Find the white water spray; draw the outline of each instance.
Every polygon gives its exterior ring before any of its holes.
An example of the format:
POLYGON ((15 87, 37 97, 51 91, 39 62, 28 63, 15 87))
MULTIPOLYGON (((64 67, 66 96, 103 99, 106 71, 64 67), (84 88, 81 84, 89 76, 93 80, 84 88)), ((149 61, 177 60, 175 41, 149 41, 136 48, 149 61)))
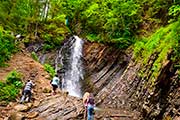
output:
POLYGON ((65 76, 65 77, 64 81, 66 85, 65 84, 65 89, 70 93, 68 94, 74 96, 78 97, 82 97, 81 92, 80 80, 83 79, 83 71, 81 59, 82 55, 82 50, 83 42, 78 36, 74 36, 75 40, 74 44, 72 46, 70 60, 70 67, 65 76))

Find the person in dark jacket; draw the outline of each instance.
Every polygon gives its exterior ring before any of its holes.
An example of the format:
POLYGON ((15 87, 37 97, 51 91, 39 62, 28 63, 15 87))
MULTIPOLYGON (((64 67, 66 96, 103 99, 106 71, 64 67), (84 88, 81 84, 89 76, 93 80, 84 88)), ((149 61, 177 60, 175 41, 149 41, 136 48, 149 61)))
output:
POLYGON ((20 103, 23 103, 26 99, 26 101, 30 102, 30 101, 32 95, 32 91, 31 93, 32 88, 35 84, 30 80, 28 80, 26 84, 22 93, 22 97, 21 98, 20 103))

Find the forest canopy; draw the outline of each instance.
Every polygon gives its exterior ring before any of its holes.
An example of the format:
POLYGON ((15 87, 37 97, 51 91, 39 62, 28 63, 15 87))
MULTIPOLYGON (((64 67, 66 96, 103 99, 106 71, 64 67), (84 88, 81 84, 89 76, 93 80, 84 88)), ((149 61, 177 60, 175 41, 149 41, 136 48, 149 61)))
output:
MULTIPOLYGON (((27 43, 37 41, 41 41, 45 43, 44 49, 47 50, 51 49, 55 47, 69 35, 76 34, 91 41, 95 41, 117 46, 117 47, 122 48, 126 48, 134 43, 139 40, 140 37, 144 36, 148 36, 162 26, 165 26, 174 22, 178 21, 180 13, 180 1, 174 0, 12 0, 2 0, 0 4, 0 25, 3 31, 9 31, 8 34, 14 36, 19 34, 25 38, 23 42, 27 43)), ((1 41, 5 39, 8 41, 12 41, 10 37, 6 38, 0 36, 1 41)), ((7 34, 7 32, 3 32, 2 34, 7 34)))

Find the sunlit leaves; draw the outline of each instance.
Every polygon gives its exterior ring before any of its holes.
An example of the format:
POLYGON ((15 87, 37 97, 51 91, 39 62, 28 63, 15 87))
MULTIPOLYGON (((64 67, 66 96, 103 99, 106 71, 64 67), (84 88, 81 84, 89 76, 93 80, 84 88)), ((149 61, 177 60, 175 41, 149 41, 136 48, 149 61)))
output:
POLYGON ((180 5, 174 5, 170 7, 169 10, 169 15, 173 17, 169 22, 171 22, 177 20, 178 16, 179 18, 180 12, 180 5))

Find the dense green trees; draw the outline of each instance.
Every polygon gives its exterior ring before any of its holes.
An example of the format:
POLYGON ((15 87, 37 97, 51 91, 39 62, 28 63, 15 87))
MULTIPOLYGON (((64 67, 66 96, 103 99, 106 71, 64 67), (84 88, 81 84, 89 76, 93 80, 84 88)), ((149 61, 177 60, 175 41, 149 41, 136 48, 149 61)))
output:
POLYGON ((38 32, 37 30, 39 26, 43 27, 45 31, 49 24, 56 26, 56 28, 53 28, 54 30, 58 28, 63 26, 66 18, 67 18, 70 24, 69 26, 71 30, 74 34, 80 34, 90 39, 94 39, 98 41, 113 42, 117 42, 126 41, 125 44, 132 43, 130 39, 139 33, 139 28, 141 27, 142 23, 159 24, 159 23, 165 25, 169 19, 168 14, 168 10, 170 7, 170 15, 177 16, 179 9, 178 2, 170 0, 165 1, 163 0, 120 0, 122 1, 116 0, 78 0, 74 1, 70 0, 40 0, 42 1, 34 0, 15 0, 11 1, 7 0, 8 1, 2 1, 0 5, 0 23, 5 27, 3 28, 8 28, 15 32, 20 32, 21 34, 29 32, 38 32), (40 23, 47 24, 46 28, 40 23), (51 23, 47 22, 51 20, 51 23), (62 26, 58 26, 59 23, 62 26))
POLYGON ((164 26, 172 22, 177 21, 180 13, 180 2, 176 0, 135 0, 15 0, 11 1, 7 0, 5 1, 1 1, 0 6, 0 24, 5 30, 10 31, 14 34, 22 34, 25 38, 25 42, 30 42, 38 40, 45 43, 44 49, 47 50, 51 49, 58 45, 67 35, 72 34, 77 34, 82 37, 88 39, 92 41, 96 41, 115 45, 121 48, 126 48, 130 45, 135 42, 135 39, 140 39, 137 37, 144 35, 149 35, 157 29, 162 25, 164 26), (68 20, 68 25, 65 24, 65 20, 68 20))
MULTIPOLYGON (((69 20, 70 22, 70 28, 74 33, 79 34, 88 38, 92 40, 107 42, 122 41, 127 41, 124 43, 128 43, 129 39, 137 32, 135 31, 138 27, 138 23, 139 24, 141 20, 140 16, 140 5, 135 3, 135 1, 131 0, 127 1, 111 0, 106 1, 104 0, 98 1, 94 0, 92 1, 86 0, 70 1, 66 0, 62 0, 58 6, 56 3, 58 9, 55 11, 59 11, 59 14, 65 15, 69 20)), ((54 13, 53 16, 55 15, 54 13)))

